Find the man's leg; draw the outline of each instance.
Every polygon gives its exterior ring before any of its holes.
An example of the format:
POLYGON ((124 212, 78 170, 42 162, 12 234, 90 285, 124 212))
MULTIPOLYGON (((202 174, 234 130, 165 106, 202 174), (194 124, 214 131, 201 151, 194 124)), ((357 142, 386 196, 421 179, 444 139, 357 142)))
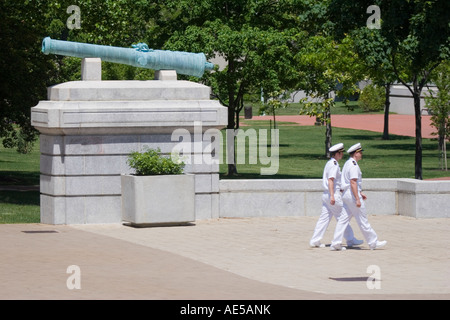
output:
POLYGON ((334 250, 341 250, 342 246, 342 239, 351 219, 352 215, 352 213, 349 209, 344 202, 344 206, 340 216, 339 216, 335 230, 333 239, 331 243, 331 249, 334 250))
POLYGON ((329 224, 331 217, 332 213, 329 209, 326 201, 329 201, 329 197, 323 194, 322 199, 322 208, 321 213, 317 222, 315 228, 313 235, 310 241, 310 246, 313 247, 318 247, 322 246, 323 247, 325 245, 321 245, 320 241, 323 237, 329 224))
POLYGON ((359 208, 355 206, 354 216, 357 223, 363 235, 366 240, 369 247, 373 247, 376 245, 377 241, 378 238, 376 233, 370 224, 367 217, 365 205, 364 200, 360 199, 361 201, 361 207, 359 207, 359 208))

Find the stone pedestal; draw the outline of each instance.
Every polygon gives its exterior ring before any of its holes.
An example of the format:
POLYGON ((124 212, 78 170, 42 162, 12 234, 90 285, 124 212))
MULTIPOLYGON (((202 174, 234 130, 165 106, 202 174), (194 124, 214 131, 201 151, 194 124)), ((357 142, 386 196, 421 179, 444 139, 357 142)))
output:
POLYGON ((101 80, 101 59, 99 58, 83 58, 81 64, 81 79, 85 81, 96 80, 98 81, 101 80))
MULTIPOLYGON (((179 141, 172 141, 172 133, 177 129, 183 128, 192 133, 192 142, 199 123, 203 131, 213 128, 221 129, 227 124, 227 109, 218 102, 210 99, 210 88, 193 82, 172 80, 158 81, 98 81, 93 80, 62 83, 48 88, 48 100, 39 102, 37 106, 32 108, 32 125, 40 131, 41 171, 41 223, 53 224, 121 223, 121 174, 133 173, 126 163, 128 153, 149 148, 160 148, 162 152, 169 155, 179 141)), ((219 164, 199 163, 186 164, 185 172, 195 174, 195 211, 196 219, 202 219, 218 217, 219 211, 219 164)), ((192 144, 192 153, 204 153, 192 144)))

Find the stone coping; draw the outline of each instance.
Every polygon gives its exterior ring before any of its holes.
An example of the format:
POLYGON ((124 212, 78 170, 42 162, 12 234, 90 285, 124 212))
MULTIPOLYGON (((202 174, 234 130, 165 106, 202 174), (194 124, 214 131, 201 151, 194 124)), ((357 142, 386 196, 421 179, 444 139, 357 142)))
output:
POLYGON ((211 91, 210 87, 200 84, 188 81, 166 80, 167 81, 147 80, 115 80, 97 81, 71 81, 48 87, 48 99, 52 101, 108 101, 121 100, 125 101, 146 100, 209 100, 211 91))
MULTIPOLYGON (((219 186, 220 198, 220 217, 291 216, 316 216, 320 213, 322 186, 321 179, 262 179, 260 180, 220 180, 219 186)), ((450 196, 450 181, 426 181, 411 179, 363 179, 363 191, 367 195, 366 206, 367 214, 396 215, 402 215, 419 218, 443 218, 450 217, 450 207, 448 203, 450 196)))

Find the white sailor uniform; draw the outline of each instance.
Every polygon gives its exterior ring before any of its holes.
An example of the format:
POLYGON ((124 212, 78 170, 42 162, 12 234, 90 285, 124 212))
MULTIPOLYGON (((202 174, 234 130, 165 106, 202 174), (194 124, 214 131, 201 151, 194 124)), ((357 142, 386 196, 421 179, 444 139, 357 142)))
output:
POLYGON ((365 203, 361 195, 362 173, 356 160, 349 158, 346 162, 343 167, 341 179, 341 187, 343 190, 343 197, 342 195, 344 209, 339 219, 335 229, 334 238, 331 244, 331 249, 341 249, 342 237, 343 237, 349 224, 351 218, 354 217, 367 243, 371 249, 377 247, 377 235, 368 221, 366 212, 365 203), (356 207, 355 199, 351 189, 350 184, 352 179, 357 179, 358 194, 361 205, 360 207, 356 207))
MULTIPOLYGON (((338 162, 332 157, 326 164, 324 168, 322 182, 323 189, 322 200, 322 206, 321 213, 315 227, 313 235, 310 241, 310 245, 313 247, 321 246, 320 241, 323 237, 330 222, 333 215, 337 221, 343 208, 343 204, 341 196, 341 171, 338 162), (329 180, 330 178, 334 178, 334 192, 335 204, 331 205, 330 201, 329 180)), ((350 225, 348 224, 344 231, 343 235, 346 240, 348 245, 360 244, 363 243, 359 240, 354 239, 354 234, 350 225)), ((343 145, 341 143, 335 146, 343 145)))

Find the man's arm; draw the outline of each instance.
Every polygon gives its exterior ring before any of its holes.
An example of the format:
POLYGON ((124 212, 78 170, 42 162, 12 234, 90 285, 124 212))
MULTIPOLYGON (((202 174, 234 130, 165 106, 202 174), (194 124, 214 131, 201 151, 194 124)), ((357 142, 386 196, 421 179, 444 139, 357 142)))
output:
POLYGON ((334 178, 329 178, 328 181, 328 187, 330 195, 330 204, 333 205, 335 204, 334 191, 334 178))
POLYGON ((356 201, 356 205, 357 207, 361 207, 361 203, 359 197, 358 190, 357 179, 352 179, 351 178, 350 183, 351 190, 354 196, 356 201))

